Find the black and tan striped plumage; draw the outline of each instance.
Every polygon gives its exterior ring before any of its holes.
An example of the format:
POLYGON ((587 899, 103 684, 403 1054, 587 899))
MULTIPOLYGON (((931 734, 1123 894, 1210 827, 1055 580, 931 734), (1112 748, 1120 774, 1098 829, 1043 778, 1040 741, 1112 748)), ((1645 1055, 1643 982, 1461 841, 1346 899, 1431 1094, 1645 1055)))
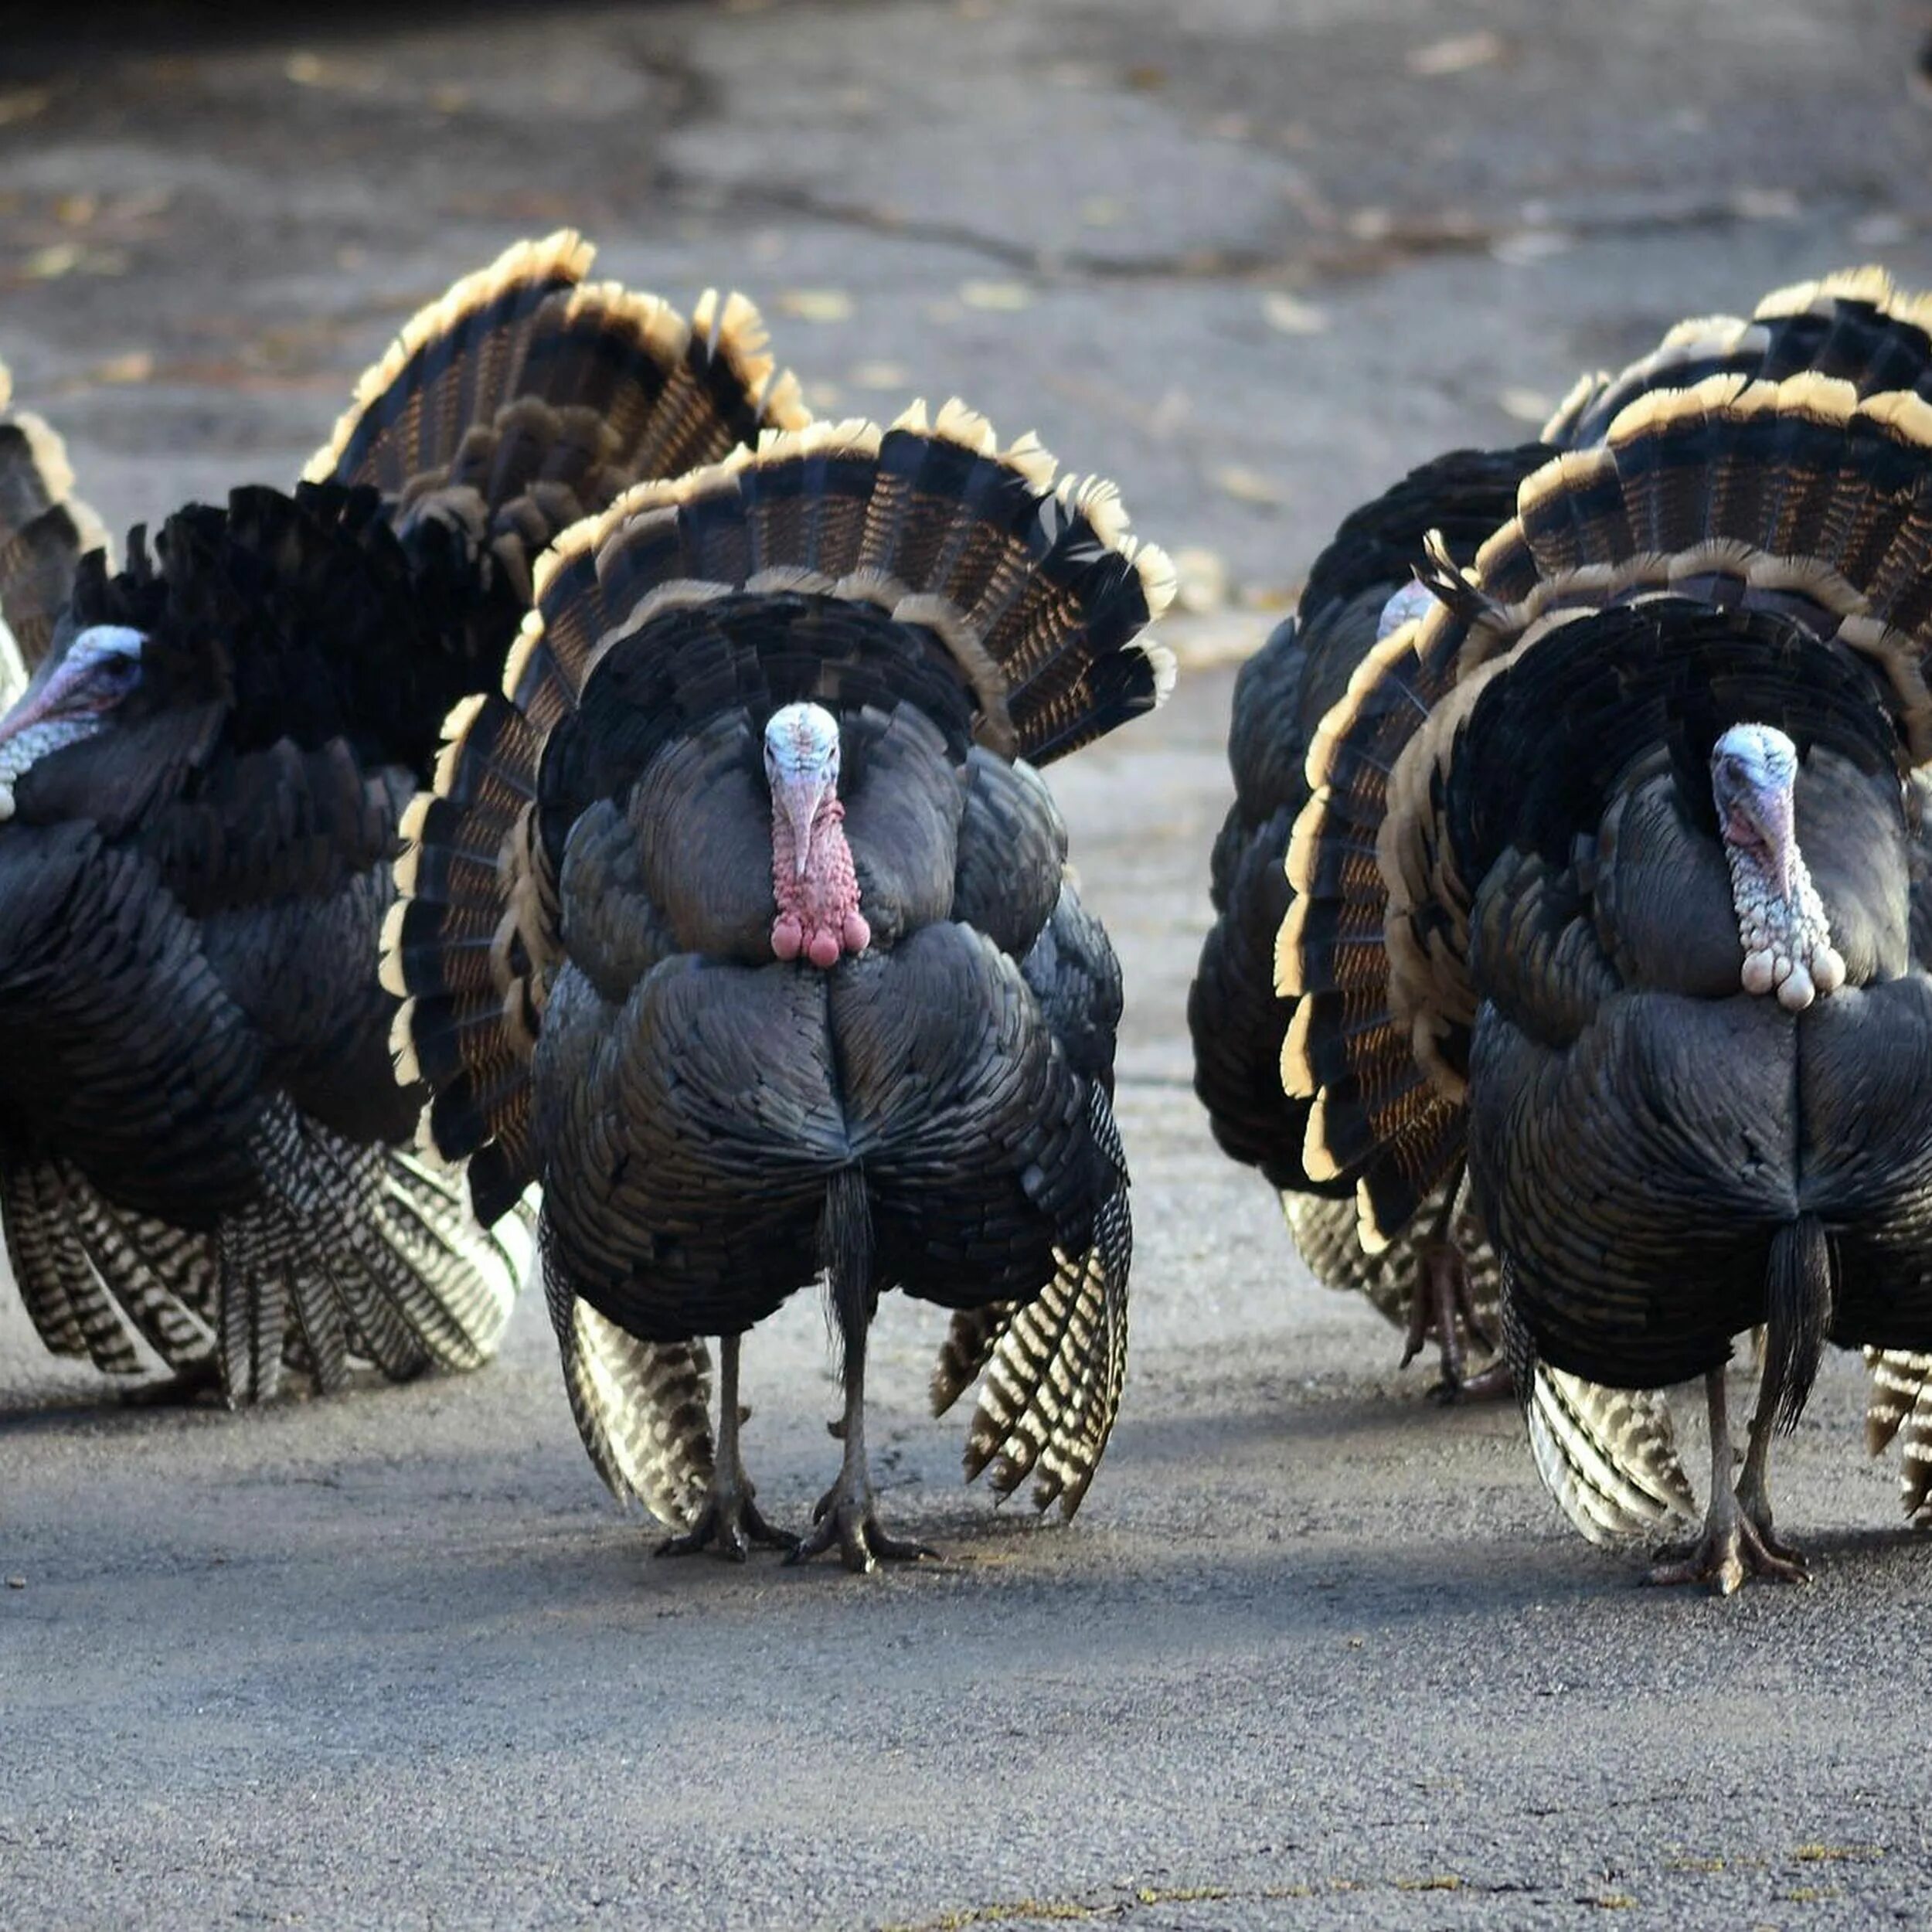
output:
MULTIPOLYGON (((1427 576, 1436 604, 1370 649, 1310 743, 1307 801, 1291 835, 1277 985, 1294 1004, 1282 1049, 1285 1088, 1308 1107, 1302 1158, 1311 1174, 1351 1179, 1366 1240, 1394 1239, 1464 1163, 1503 1267, 1503 1319, 1520 1372, 1540 1365, 1640 1391, 1707 1376, 1719 1458, 1705 1545, 1676 1570, 1733 1588, 1747 1568, 1794 1573, 1772 1534, 1764 1464, 1773 1423, 1801 1406, 1825 1336, 1902 1355, 1932 1343, 1932 915, 1919 767, 1932 757, 1932 404, 1916 392, 1932 366, 1927 310, 1868 271, 1780 293, 1750 322, 1685 325, 1655 357, 1580 390, 1546 432, 1564 451, 1521 483, 1514 512, 1464 570, 1438 549, 1427 576), (1740 986, 1740 924, 1712 793, 1713 746, 1736 725, 1770 726, 1797 746, 1796 835, 1844 961, 1845 985, 1798 1012, 1740 986), (1767 1367, 1743 1481, 1731 1492, 1721 1373, 1736 1333, 1768 1321, 1767 1367)), ((1875 1403, 1875 1434, 1910 1411, 1875 1403)))
MULTIPOLYGON (((1440 1355, 1440 1395, 1491 1393, 1505 1372, 1499 1360, 1473 1375, 1468 1364, 1499 1342, 1498 1270, 1458 1166, 1440 1178, 1406 1225, 1385 1236, 1360 1225, 1352 1171, 1329 1172, 1304 1162, 1311 1099, 1284 1090, 1281 1053, 1294 1005, 1275 990, 1277 941, 1293 896, 1284 867, 1291 832, 1311 794, 1305 768, 1309 743, 1387 622, 1410 603, 1432 530, 1452 558, 1466 563, 1514 508, 1518 485, 1551 454, 1541 443, 1495 451, 1456 451, 1423 465, 1345 520, 1312 570, 1297 611, 1243 667, 1236 689, 1229 750, 1236 794, 1214 849, 1211 887, 1216 912, 1189 1002, 1198 1091, 1223 1149, 1259 1170, 1279 1191, 1290 1235, 1318 1281, 1362 1296, 1407 1337, 1408 1360, 1433 1334, 1440 1355)), ((1543 1466, 1573 1470, 1559 1492, 1572 1519, 1596 1539, 1650 1532, 1682 1512, 1685 1496, 1666 1408, 1545 1370, 1531 1406, 1532 1434, 1543 1466)), ((1353 862, 1372 865, 1372 849, 1356 852, 1353 862)))
POLYGON ((1412 587, 1429 531, 1440 530, 1453 554, 1466 560, 1511 510, 1518 482, 1547 456, 1541 444, 1499 451, 1454 451, 1422 467, 1345 520, 1314 567, 1296 611, 1242 668, 1235 694, 1228 751, 1236 793, 1214 849, 1210 886, 1217 918, 1206 939, 1188 1005, 1198 1090, 1221 1145, 1234 1158, 1255 1166, 1281 1192, 1291 1233, 1319 1281, 1362 1294, 1399 1328, 1436 1332, 1443 1356, 1444 1393, 1456 1392, 1472 1325, 1493 1334, 1494 1275, 1465 1225, 1458 1230, 1470 1259, 1472 1324, 1432 1304, 1413 1242, 1365 1248, 1354 1227, 1352 1175, 1311 1172, 1303 1159, 1309 1100, 1284 1092, 1280 1063, 1291 1006, 1275 992, 1275 946, 1291 897, 1284 866, 1291 832, 1309 795, 1304 768, 1308 743, 1375 641, 1389 601, 1412 587))
POLYGON ((396 1086, 387 1049, 395 1004, 376 980, 377 944, 403 806, 431 770, 441 719, 459 696, 495 682, 529 600, 532 561, 556 532, 638 479, 801 420, 789 379, 775 376, 749 306, 707 299, 691 325, 654 298, 584 280, 590 250, 570 233, 517 246, 411 321, 292 495, 255 488, 170 517, 151 545, 136 532, 125 571, 72 556, 93 526, 73 507, 45 435, 0 436, 0 596, 33 675, 4 750, 11 815, 0 825, 0 1003, 11 1044, 0 1073, 0 1206, 16 1281, 48 1345, 130 1373, 150 1360, 216 1376, 231 1402, 268 1395, 288 1362, 332 1388, 357 1357, 393 1376, 480 1365, 494 1351, 522 1270, 519 1243, 481 1229, 454 1178, 410 1151, 422 1096, 396 1086), (78 738, 26 757, 21 730, 101 638, 132 641, 131 680, 78 738))
POLYGON ((434 794, 413 805, 384 954, 386 983, 408 997, 396 1031, 402 1066, 431 1089, 429 1131, 442 1155, 466 1160, 478 1211, 488 1217, 540 1181, 546 1279, 580 1427, 605 1481, 733 1555, 765 1538, 736 1451, 738 1338, 824 1270, 846 1366, 845 1467, 819 1533, 857 1567, 904 1550, 874 1520, 863 1447, 862 1369, 872 1305, 889 1286, 962 1311, 934 1386, 941 1407, 985 1370, 967 1459, 1007 1490, 1033 1475, 1040 1502, 1077 1507, 1105 1445, 1124 1377, 1128 1233, 1125 1168, 1110 1107, 1119 968, 1064 868, 1065 830, 1032 767, 1156 704, 1172 665, 1138 635, 1168 594, 1165 560, 1131 542, 1110 487, 1053 481, 1053 462, 1030 438, 1001 451, 982 420, 952 403, 930 425, 917 407, 892 427, 820 424, 671 485, 641 488, 565 537, 538 569, 539 599, 502 689, 454 714, 434 794), (774 957, 774 804, 759 747, 774 713, 807 702, 836 721, 845 825, 871 938, 828 970, 774 957), (679 1468, 710 1492, 696 1512, 677 1505, 646 1385, 665 1379, 652 1354, 723 1336, 717 1456, 678 1447, 679 1468))

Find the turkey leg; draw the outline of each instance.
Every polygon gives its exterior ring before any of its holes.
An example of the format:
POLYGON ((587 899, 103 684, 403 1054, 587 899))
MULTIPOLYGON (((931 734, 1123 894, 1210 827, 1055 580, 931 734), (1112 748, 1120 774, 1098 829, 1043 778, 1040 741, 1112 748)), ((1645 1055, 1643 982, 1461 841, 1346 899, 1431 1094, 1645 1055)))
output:
POLYGON ((818 1503, 813 1513, 815 1526, 787 1556, 787 1562, 802 1562, 837 1545, 848 1569, 858 1573, 874 1573, 882 1561, 908 1561, 936 1556, 938 1553, 920 1543, 896 1539, 884 1532, 877 1519, 865 1441, 863 1387, 866 1338, 862 1321, 856 1334, 845 1336, 844 1413, 839 1430, 844 1444, 841 1470, 837 1482, 818 1503))
POLYGON ((1770 1511, 1764 1497, 1764 1480, 1771 1426, 1771 1406, 1761 1400, 1750 1427, 1750 1451, 1743 1476, 1733 1485, 1734 1456, 1728 1417, 1725 1371, 1720 1366, 1706 1377, 1711 1448, 1710 1496, 1702 1535, 1695 1543, 1667 1553, 1649 1572, 1646 1580, 1652 1584, 1706 1583, 1720 1596, 1731 1595, 1752 1575, 1765 1575, 1789 1582, 1808 1580, 1801 1561, 1770 1536, 1770 1511))
POLYGON ((1513 1386, 1507 1363, 1498 1360, 1473 1376, 1466 1374, 1465 1336, 1472 1337, 1487 1349, 1495 1345, 1476 1313, 1462 1250, 1446 1230, 1454 1205, 1454 1195, 1436 1231, 1417 1247, 1417 1279, 1411 1295, 1410 1317, 1401 1366, 1406 1366, 1420 1351, 1432 1330, 1438 1339, 1442 1377, 1429 1393, 1443 1403, 1491 1399, 1511 1393, 1513 1386))
POLYGON ((1784 1581, 1808 1581, 1808 1571, 1801 1553, 1792 1544, 1776 1536, 1768 1492, 1767 1468, 1775 1404, 1760 1391, 1760 1398, 1749 1428, 1747 1454, 1736 1493, 1740 1509, 1762 1550, 1764 1570, 1784 1581))
POLYGON ((718 1556, 734 1562, 745 1562, 750 1545, 795 1550, 798 1539, 770 1526, 755 1507, 755 1491, 745 1471, 740 1446, 740 1427, 745 1413, 740 1407, 738 1389, 741 1336, 734 1335, 720 1338, 720 1413, 713 1477, 704 1507, 691 1531, 666 1539, 659 1546, 658 1555, 689 1555, 714 1545, 718 1556))

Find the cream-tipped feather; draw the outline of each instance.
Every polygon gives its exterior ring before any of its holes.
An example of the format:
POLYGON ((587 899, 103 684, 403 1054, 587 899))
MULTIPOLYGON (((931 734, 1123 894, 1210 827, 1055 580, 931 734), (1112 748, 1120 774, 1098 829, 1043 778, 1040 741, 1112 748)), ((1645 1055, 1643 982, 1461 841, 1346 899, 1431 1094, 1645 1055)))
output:
POLYGON ((379 958, 379 981, 383 988, 399 998, 407 998, 410 994, 400 956, 403 925, 411 900, 406 896, 397 898, 386 910, 380 932, 379 958))

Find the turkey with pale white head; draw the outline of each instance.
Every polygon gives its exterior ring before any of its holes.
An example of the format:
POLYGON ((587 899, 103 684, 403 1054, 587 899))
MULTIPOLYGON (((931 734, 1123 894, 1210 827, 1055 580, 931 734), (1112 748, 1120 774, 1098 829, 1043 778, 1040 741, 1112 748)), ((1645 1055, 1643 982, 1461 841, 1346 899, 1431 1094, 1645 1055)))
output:
MULTIPOLYGON (((1350 1179, 1366 1240, 1396 1241, 1463 1169, 1500 1267, 1500 1321, 1543 1470, 1577 1521, 1601 1523, 1591 1501, 1617 1461, 1534 1394, 1551 1370, 1634 1392, 1703 1378, 1712 1431, 1711 1493, 1702 1532, 1652 1574, 1732 1590, 1751 1573, 1797 1578, 1803 1563, 1774 1526, 1767 1472, 1773 1434, 1801 1412, 1827 1340, 1877 1352, 1876 1436, 1917 1415, 1932 1324, 1932 862, 1923 812, 1932 747, 1932 309, 1867 270, 1778 292, 1748 318, 1688 322, 1628 371, 1582 383, 1543 433, 1556 454, 1521 480, 1512 512, 1466 566, 1437 543, 1423 575, 1432 602, 1366 651, 1312 734, 1288 857, 1277 985, 1291 1005, 1281 1056, 1286 1092, 1307 1107, 1304 1162, 1350 1179), (1764 1368, 1742 1472, 1734 1481, 1725 1371, 1737 1335, 1763 1327, 1764 1368)), ((1652 1430, 1645 1453, 1668 1470, 1675 1457, 1652 1430)))
POLYGON ((1107 1444, 1124 1372, 1130 1235, 1124 1163, 1110 1105, 1120 971, 1066 864, 1066 828, 1035 768, 1155 706, 1172 679, 1172 660, 1141 634, 1172 589, 1165 558, 1131 539, 1111 485, 1067 480, 1032 437, 1002 448, 983 419, 954 403, 931 422, 917 406, 891 427, 819 423, 671 484, 643 486, 564 537, 539 570, 539 598, 502 690, 454 713, 434 792, 412 807, 385 957, 403 1073, 430 1087, 430 1131, 446 1157, 467 1159, 477 1212, 488 1220, 538 1181, 546 1281, 576 1419, 599 1472, 682 1532, 668 1546, 743 1557, 751 1542, 791 1543, 757 1511, 739 1445, 740 1338, 822 1274, 845 1385, 842 1468, 799 1553, 835 1548, 853 1569, 920 1553, 879 1523, 866 1442, 867 1336, 879 1294, 892 1286, 956 1311, 932 1392, 943 1409, 984 1372, 967 1467, 1073 1513, 1107 1444), (702 1338, 723 1338, 716 1439, 703 1422, 702 1338), (665 1365, 680 1346, 697 1367, 680 1383, 665 1365))
POLYGON ((410 1150, 423 1096, 395 1084, 387 1049, 395 1003, 377 981, 377 944, 403 807, 432 770, 440 722, 458 697, 495 683, 529 600, 532 560, 555 533, 643 477, 679 471, 804 417, 789 380, 775 376, 750 305, 708 298, 691 323, 654 298, 585 280, 590 250, 566 233, 514 247, 411 321, 292 495, 258 487, 176 512, 112 572, 49 434, 29 418, 0 422, 0 601, 27 681, 0 720, 0 998, 9 1045, 0 1063, 0 1206, 15 1280, 45 1342, 117 1373, 162 1364, 238 1402, 270 1394, 287 1358, 330 1389, 357 1356, 396 1376, 487 1360, 506 1321, 524 1257, 468 1216, 460 1182, 410 1150))

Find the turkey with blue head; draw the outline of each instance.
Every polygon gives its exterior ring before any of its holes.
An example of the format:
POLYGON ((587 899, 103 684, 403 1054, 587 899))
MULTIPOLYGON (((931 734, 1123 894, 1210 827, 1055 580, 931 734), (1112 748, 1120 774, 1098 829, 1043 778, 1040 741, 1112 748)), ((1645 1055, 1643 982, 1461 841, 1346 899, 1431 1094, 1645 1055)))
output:
POLYGON ((358 1357, 394 1376, 481 1363, 494 1350, 519 1281, 519 1226, 492 1234, 469 1216, 459 1181, 412 1150, 423 1095, 395 1083, 387 1045, 396 1004, 377 981, 377 944, 403 808, 432 770, 440 720, 458 697, 495 684, 531 597, 532 562, 556 533, 642 478, 680 472, 803 416, 790 380, 775 377, 749 304, 709 298, 689 323, 655 298, 586 281, 590 249, 569 233, 515 247, 411 321, 293 493, 257 487, 176 512, 115 572, 71 492, 57 444, 30 418, 0 425, 0 600, 26 682, 0 719, 0 996, 10 1044, 0 1069, 0 1206, 15 1281, 44 1341, 120 1374, 160 1362, 237 1403, 270 1393, 288 1359, 332 1389, 358 1357))
POLYGON ((1932 846, 1924 821, 1932 745, 1932 308, 1865 270, 1779 291, 1749 317, 1687 322, 1630 370, 1583 383, 1543 433, 1555 453, 1517 485, 1513 512, 1466 563, 1432 543, 1423 607, 1404 610, 1362 656, 1308 742, 1304 800, 1288 837, 1276 987, 1288 1004, 1281 1076, 1301 1118, 1304 1171, 1347 1183, 1365 1245, 1398 1243, 1461 1172, 1499 1274, 1499 1321, 1542 1471, 1573 1519, 1594 1534, 1630 1526, 1622 1446, 1548 1393, 1563 1376, 1629 1392, 1641 1458, 1660 1496, 1685 1487, 1654 1392, 1702 1377, 1711 1426, 1711 1490, 1702 1531, 1651 1574, 1732 1590, 1751 1574, 1800 1577, 1803 1562, 1774 1526, 1767 1471, 1773 1436, 1801 1413, 1826 1342, 1866 1348, 1879 1370, 1869 1430, 1876 1443, 1906 1425, 1908 1505, 1926 1502, 1926 1368, 1932 1324, 1932 846), (1734 1478, 1725 1373, 1736 1336, 1763 1330, 1762 1377, 1741 1474, 1734 1478))
POLYGON ((879 1294, 893 1285, 955 1311, 932 1392, 941 1410, 984 1372, 966 1460, 1005 1494, 1032 1476, 1037 1502, 1077 1508, 1108 1438, 1124 1372, 1130 1235, 1124 1164, 1111 1107, 1120 971, 1067 866, 1066 828, 1035 768, 1156 706, 1172 680, 1172 660, 1142 634, 1172 590, 1165 559, 1132 540, 1111 485, 1066 480, 1032 437, 1002 449, 984 420, 953 403, 931 421, 917 405, 893 425, 816 424, 671 483, 642 486, 563 538, 539 568, 537 603, 497 694, 467 702, 451 719, 434 791, 412 806, 384 953, 403 1073, 430 1088, 430 1134, 444 1157, 466 1160, 476 1212, 488 1222, 539 1182, 546 1285, 579 1429, 605 1481, 681 1532, 675 1549, 789 1542, 757 1512, 739 1448, 740 1338, 821 1276, 842 1362, 844 1458, 801 1553, 836 1548, 854 1569, 919 1553, 879 1523, 864 1435, 867 1334, 879 1294), (709 1336, 721 1338, 718 1432, 706 1420, 709 1336))

